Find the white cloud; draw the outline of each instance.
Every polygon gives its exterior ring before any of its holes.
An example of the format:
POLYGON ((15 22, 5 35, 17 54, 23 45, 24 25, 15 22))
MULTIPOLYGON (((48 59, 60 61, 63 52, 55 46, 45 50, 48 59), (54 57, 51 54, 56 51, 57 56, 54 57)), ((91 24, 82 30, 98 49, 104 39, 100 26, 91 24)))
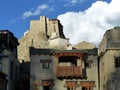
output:
POLYGON ((26 11, 23 15, 23 17, 24 19, 28 17, 33 15, 34 14, 30 11, 26 11))
POLYGON ((87 0, 58 0, 64 2, 65 2, 64 6, 73 6, 78 3, 81 3, 87 0))
POLYGON ((49 6, 45 4, 38 6, 38 8, 36 9, 40 10, 44 10, 48 8, 49 8, 49 6))
POLYGON ((28 17, 37 15, 41 14, 42 11, 52 9, 48 6, 50 5, 44 4, 43 5, 39 5, 35 10, 33 9, 30 10, 23 13, 22 15, 22 19, 28 18, 28 17))
POLYGON ((78 0, 71 0, 70 3, 74 4, 78 2, 78 0))
POLYGON ((119 7, 120 0, 113 0, 109 3, 107 3, 102 1, 98 1, 92 4, 92 6, 88 9, 82 12, 81 11, 79 12, 67 12, 64 14, 59 15, 58 18, 61 22, 64 27, 63 30, 64 28, 64 32, 66 36, 66 37, 70 38, 70 42, 73 44, 79 43, 81 41, 86 41, 97 44, 98 45, 102 38, 106 30, 107 30, 114 27, 115 26, 120 26, 120 5, 119 7))

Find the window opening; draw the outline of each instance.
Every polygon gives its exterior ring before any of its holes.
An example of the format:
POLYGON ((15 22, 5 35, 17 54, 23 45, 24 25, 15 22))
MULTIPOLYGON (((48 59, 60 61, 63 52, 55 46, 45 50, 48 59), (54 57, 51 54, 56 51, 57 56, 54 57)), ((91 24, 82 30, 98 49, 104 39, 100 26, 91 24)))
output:
POLYGON ((45 62, 43 63, 42 64, 44 69, 48 69, 49 67, 49 63, 45 62))
POLYGON ((115 57, 115 66, 116 68, 120 68, 120 57, 115 57))
POLYGON ((0 56, 0 71, 2 71, 2 58, 0 56))
POLYGON ((88 60, 88 62, 87 60, 85 64, 86 68, 91 68, 91 64, 94 62, 92 60, 88 60))
POLYGON ((52 90, 52 86, 43 86, 43 90, 52 90))

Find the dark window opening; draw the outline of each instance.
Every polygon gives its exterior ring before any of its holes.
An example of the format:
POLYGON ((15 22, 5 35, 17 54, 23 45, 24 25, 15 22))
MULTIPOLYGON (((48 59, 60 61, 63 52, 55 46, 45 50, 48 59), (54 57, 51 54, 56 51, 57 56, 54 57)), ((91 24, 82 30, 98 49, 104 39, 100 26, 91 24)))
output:
POLYGON ((115 66, 116 68, 120 68, 120 57, 115 57, 115 66))
POLYGON ((45 69, 48 69, 49 67, 49 63, 47 62, 42 63, 43 66, 41 66, 45 69))
POLYGON ((87 88, 86 87, 82 87, 82 90, 86 90, 87 88))
POLYGON ((40 63, 42 63, 42 68, 47 69, 49 69, 49 64, 53 61, 49 60, 40 60, 40 63))
POLYGON ((74 87, 71 88, 67 87, 67 90, 77 90, 72 88, 74 87))
POLYGON ((43 90, 52 90, 52 86, 43 86, 43 90))
POLYGON ((67 86, 67 90, 70 90, 69 86, 68 88, 67 86))
POLYGON ((64 56, 59 58, 59 63, 64 62, 65 63, 70 62, 72 66, 77 66, 77 61, 78 57, 74 56, 64 56))
POLYGON ((87 60, 85 63, 86 68, 91 68, 91 64, 93 63, 93 60, 87 60))
POLYGON ((0 58, 0 71, 2 71, 2 58, 0 58))
POLYGON ((85 64, 86 68, 91 68, 92 61, 87 61, 85 64))
POLYGON ((86 68, 91 68, 91 63, 87 62, 86 64, 86 68))
POLYGON ((10 79, 13 80, 13 62, 11 60, 10 65, 10 79))
POLYGON ((92 87, 82 87, 82 90, 93 90, 92 87))

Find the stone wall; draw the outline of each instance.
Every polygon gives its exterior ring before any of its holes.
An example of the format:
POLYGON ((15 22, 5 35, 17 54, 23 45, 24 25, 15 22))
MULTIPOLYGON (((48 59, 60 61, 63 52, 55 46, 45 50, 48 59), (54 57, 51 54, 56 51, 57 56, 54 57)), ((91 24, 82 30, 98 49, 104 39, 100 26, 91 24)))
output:
MULTIPOLYGON (((56 56, 54 56, 55 50, 53 49, 39 49, 31 48, 30 51, 31 55, 30 70, 30 77, 31 75, 30 86, 31 86, 30 89, 33 90, 43 90, 44 84, 45 83, 41 83, 46 80, 51 81, 52 85, 51 84, 52 90, 66 90, 68 86, 67 87, 67 82, 72 82, 71 85, 74 81, 76 83, 74 89, 72 90, 76 89, 74 90, 82 90, 81 82, 83 82, 87 83, 86 86, 87 87, 89 88, 89 83, 94 82, 93 90, 98 90, 98 74, 97 57, 96 55, 98 54, 94 55, 87 55, 87 50, 85 55, 84 58, 76 59, 76 66, 80 66, 82 63, 82 68, 80 69, 85 69, 86 71, 86 77, 82 77, 85 74, 81 73, 81 78, 71 77, 72 78, 68 77, 69 78, 62 77, 62 79, 58 78, 57 78, 56 74, 57 70, 56 72, 58 66, 71 66, 72 68, 72 65, 70 61, 68 62, 66 61, 61 63, 58 57, 56 56), (91 63, 90 67, 88 68, 86 68, 86 63, 87 61, 91 63), (44 67, 44 63, 48 63, 47 66, 49 63, 49 67, 47 68, 44 67)), ((65 58, 64 60, 69 60, 65 58)), ((68 52, 70 52, 69 49, 68 52)), ((73 59, 74 60, 76 57, 73 59)), ((72 53, 74 53, 73 51, 72 53)), ((93 54, 92 52, 91 54, 93 54)), ((49 82, 48 84, 50 84, 49 82)), ((70 60, 70 57, 69 58, 70 60)))
POLYGON ((91 49, 96 48, 94 47, 96 46, 91 43, 84 41, 81 42, 73 46, 74 48, 79 49, 91 49))
MULTIPOLYGON (((120 83, 119 77, 120 79, 119 74, 120 76, 119 72, 120 73, 119 67, 116 67, 115 64, 115 57, 118 57, 119 59, 120 55, 120 28, 118 27, 119 28, 114 28, 107 31, 106 31, 105 35, 104 35, 102 40, 98 49, 99 59, 99 67, 100 79, 99 77, 100 81, 100 90, 119 90, 120 88, 119 82, 120 83)), ((119 65, 119 62, 118 63, 119 65)))
MULTIPOLYGON (((115 80, 120 80, 114 75, 118 75, 116 74, 117 72, 120 73, 120 71, 117 71, 117 68, 115 66, 115 57, 120 57, 120 50, 107 50, 105 54, 104 55, 100 57, 100 90, 116 90, 111 88, 111 89, 108 87, 114 87, 112 86, 114 82, 115 83, 117 84, 117 82, 119 83, 120 81, 117 81, 115 80)), ((115 86, 113 86, 117 88, 119 87, 115 86)), ((120 88, 118 89, 119 90, 120 88)))
MULTIPOLYGON (((25 32, 24 36, 20 39, 19 40, 20 45, 18 47, 18 57, 19 61, 26 60, 24 61, 28 61, 30 60, 29 51, 29 47, 32 47, 30 46, 37 48, 51 48, 50 46, 49 42, 49 38, 50 40, 52 36, 52 33, 56 33, 57 34, 57 38, 61 38, 65 39, 65 37, 63 33, 63 28, 59 21, 60 20, 54 19, 50 19, 44 16, 42 16, 41 15, 40 20, 32 20, 30 23, 30 30, 29 30, 26 32, 25 32)), ((52 48, 56 48, 57 46, 59 48, 60 45, 53 47, 52 48)))
POLYGON ((112 28, 114 29, 107 30, 103 37, 103 38, 99 46, 98 54, 100 55, 100 53, 104 53, 106 50, 107 49, 119 49, 120 47, 120 28, 112 28))

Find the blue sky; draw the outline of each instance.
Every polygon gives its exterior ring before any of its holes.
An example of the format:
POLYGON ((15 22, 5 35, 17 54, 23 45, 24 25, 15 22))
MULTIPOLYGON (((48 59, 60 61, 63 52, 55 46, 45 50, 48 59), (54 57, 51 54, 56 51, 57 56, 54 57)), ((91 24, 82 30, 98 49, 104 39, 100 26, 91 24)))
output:
MULTIPOLYGON (((108 14, 112 10, 113 7, 115 2, 118 3, 119 2, 119 0, 114 0, 111 1, 111 0, 2 0, 0 4, 0 30, 4 30, 4 29, 10 30, 11 32, 13 32, 14 34, 17 38, 21 38, 23 36, 25 31, 29 30, 29 24, 30 24, 30 20, 38 20, 41 15, 44 15, 47 16, 48 18, 53 19, 53 18, 58 18, 61 22, 63 25, 65 30, 65 33, 67 37, 75 39, 72 39, 72 43, 78 43, 80 39, 78 38, 80 36, 80 34, 76 37, 73 35, 71 36, 70 33, 73 33, 76 32, 76 29, 78 29, 79 30, 80 29, 80 31, 84 29, 82 27, 84 27, 84 24, 86 26, 87 24, 86 23, 88 23, 91 24, 91 27, 96 29, 97 26, 94 25, 94 26, 92 26, 93 23, 99 23, 97 25, 99 25, 99 27, 102 27, 101 29, 107 29, 113 27, 114 25, 119 25, 119 22, 113 22, 114 20, 117 20, 118 19, 118 14, 115 14, 119 12, 119 9, 118 10, 115 10, 115 12, 112 12, 114 15, 115 18, 110 18, 106 16, 107 14, 106 14, 106 11, 108 14), (101 14, 101 16, 103 15, 104 17, 101 17, 100 20, 97 21, 101 21, 101 22, 94 22, 95 20, 94 19, 93 16, 97 19, 100 17, 97 17, 99 12, 101 14), (107 24, 108 26, 107 27, 103 28, 105 26, 101 24, 104 23, 104 21, 107 22, 113 22, 113 26, 112 26, 112 23, 111 23, 108 25, 108 23, 107 24), (67 26, 71 24, 71 26, 73 25, 72 30, 69 30, 69 28, 68 28, 69 26, 67 26), (81 23, 81 22, 78 22, 78 18, 77 17, 79 17, 79 21, 86 22, 86 23, 83 23, 79 25, 79 23, 81 23), (70 19, 74 20, 74 21, 65 22, 65 20, 70 20, 70 19), (75 27, 74 24, 81 27, 76 27, 76 29, 74 27, 75 27), (93 21, 93 23, 89 22, 89 18, 91 21, 93 21), (75 18, 72 18, 72 15, 75 16, 75 18), (113 21, 110 21, 110 20, 113 20, 113 21), (92 20, 90 19, 93 18, 92 20), (108 10, 109 12, 107 12, 108 10), (90 17, 90 15, 92 16, 90 17), (83 20, 83 18, 85 19, 83 20), (86 20, 86 18, 88 19, 86 20), (102 20, 104 18, 104 20, 102 20), (72 23, 69 23, 72 22, 72 23), (89 17, 88 16, 89 15, 89 17)), ((93 41, 89 39, 89 37, 84 37, 82 39, 90 42, 95 42, 97 39, 94 40, 93 41)), ((83 37, 86 34, 87 35, 87 33, 84 32, 82 32, 83 37)), ((84 31, 88 32, 89 30, 87 29, 84 30, 84 31)), ((107 15, 113 15, 111 13, 107 15)), ((115 6, 116 8, 117 9, 117 6, 115 6)), ((102 35, 103 35, 103 32, 102 32, 102 35)), ((98 43, 97 41, 96 43, 98 43)), ((95 38, 95 37, 92 37, 95 38)), ((119 6, 118 7, 119 8, 119 6)), ((113 10, 114 11, 114 9, 113 10)))

